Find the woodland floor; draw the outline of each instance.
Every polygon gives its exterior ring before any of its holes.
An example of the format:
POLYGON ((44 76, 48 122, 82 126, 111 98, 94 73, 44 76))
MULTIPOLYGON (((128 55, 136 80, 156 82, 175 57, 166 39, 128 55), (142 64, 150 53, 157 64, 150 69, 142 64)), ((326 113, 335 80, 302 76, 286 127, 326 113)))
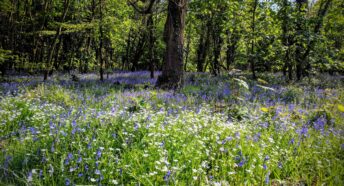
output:
POLYGON ((205 73, 187 73, 184 88, 175 92, 158 90, 154 86, 156 79, 149 79, 149 72, 124 72, 111 74, 101 83, 96 74, 85 74, 73 79, 68 75, 55 76, 43 84, 41 76, 15 76, 0 83, 0 185, 72 185, 76 184, 121 185, 262 185, 292 184, 309 185, 344 185, 344 78, 337 76, 319 75, 288 85, 280 74, 267 74, 254 82, 246 78, 246 73, 235 77, 227 75, 215 77, 205 73))

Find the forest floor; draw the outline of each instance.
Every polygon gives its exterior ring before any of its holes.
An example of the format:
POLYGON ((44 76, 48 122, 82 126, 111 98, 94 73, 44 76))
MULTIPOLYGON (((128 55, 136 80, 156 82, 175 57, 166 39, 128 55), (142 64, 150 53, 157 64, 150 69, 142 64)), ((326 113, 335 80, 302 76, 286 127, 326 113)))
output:
POLYGON ((66 75, 56 76, 43 84, 42 77, 15 76, 0 84, 0 185, 72 185, 76 184, 111 185, 239 185, 274 185, 285 184, 314 185, 344 185, 344 77, 321 75, 293 84, 286 84, 281 75, 267 74, 254 82, 242 76, 233 77, 227 76, 212 77, 208 74, 191 73, 187 74, 184 88, 175 92, 154 89, 155 79, 149 79, 149 72, 123 73, 110 74, 104 82, 99 82, 97 74, 85 74, 73 79, 66 75))

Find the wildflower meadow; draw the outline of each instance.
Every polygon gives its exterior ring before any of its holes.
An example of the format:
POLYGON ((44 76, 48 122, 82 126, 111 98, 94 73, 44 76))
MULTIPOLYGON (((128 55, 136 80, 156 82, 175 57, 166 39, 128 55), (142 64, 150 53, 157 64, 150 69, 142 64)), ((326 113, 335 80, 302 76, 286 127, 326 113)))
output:
POLYGON ((0 84, 0 185, 190 185, 344 185, 344 77, 321 75, 292 84, 286 84, 279 75, 269 75, 257 81, 246 80, 245 75, 237 77, 226 75, 215 77, 205 73, 187 73, 184 87, 176 91, 161 90, 154 87, 156 79, 149 79, 149 72, 120 72, 109 75, 103 82, 98 82, 96 74, 82 74, 77 83, 68 76, 54 76, 51 80, 43 82, 36 76, 13 76, 11 80, 0 84))

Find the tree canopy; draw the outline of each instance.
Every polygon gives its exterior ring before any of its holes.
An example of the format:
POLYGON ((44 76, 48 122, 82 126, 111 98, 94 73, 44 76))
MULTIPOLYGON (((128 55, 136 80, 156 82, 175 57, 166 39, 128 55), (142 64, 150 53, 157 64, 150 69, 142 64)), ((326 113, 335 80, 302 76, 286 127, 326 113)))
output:
MULTIPOLYGON (((54 71, 78 71, 82 73, 93 71, 99 71, 102 80, 103 74, 115 70, 150 70, 152 79, 156 70, 182 75, 182 71, 190 71, 209 72, 216 75, 236 69, 245 70, 250 70, 255 80, 263 72, 283 72, 287 80, 299 80, 316 72, 343 73, 344 68, 343 55, 343 31, 344 24, 343 9, 344 3, 340 0, 320 0, 316 1, 298 0, 294 1, 284 0, 247 0, 243 1, 221 0, 171 0, 167 1, 155 0, 87 0, 83 1, 73 0, 34 0, 30 1, 12 0, 2 0, 0 6, 0 57, 1 75, 15 71, 33 73, 43 73, 46 80, 54 71)), ((173 81, 165 76, 157 82, 173 81)), ((182 83, 182 78, 178 82, 182 83)))

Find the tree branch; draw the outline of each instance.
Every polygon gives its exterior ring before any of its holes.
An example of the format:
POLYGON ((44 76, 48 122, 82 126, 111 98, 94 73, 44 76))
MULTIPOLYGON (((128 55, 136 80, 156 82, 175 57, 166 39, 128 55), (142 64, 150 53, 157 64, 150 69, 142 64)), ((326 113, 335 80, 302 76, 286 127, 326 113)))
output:
POLYGON ((148 7, 146 9, 142 9, 139 7, 138 7, 136 3, 139 1, 137 0, 134 2, 133 2, 130 0, 128 0, 129 5, 130 5, 138 12, 142 14, 149 14, 153 11, 151 11, 153 6, 155 2, 155 0, 150 0, 148 7))

